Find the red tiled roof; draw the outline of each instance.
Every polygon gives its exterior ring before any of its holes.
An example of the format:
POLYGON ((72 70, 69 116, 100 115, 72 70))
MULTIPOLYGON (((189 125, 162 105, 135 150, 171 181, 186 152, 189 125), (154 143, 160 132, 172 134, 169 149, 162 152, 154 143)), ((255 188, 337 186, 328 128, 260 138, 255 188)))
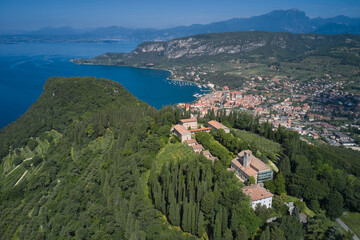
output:
POLYGON ((254 201, 271 197, 273 197, 273 194, 268 191, 268 190, 263 187, 262 187, 258 184, 254 184, 256 185, 247 186, 242 188, 243 192, 247 195, 250 196, 251 201, 254 201))
POLYGON ((202 145, 200 144, 195 144, 197 145, 193 145, 192 147, 194 150, 203 149, 204 149, 202 145))
POLYGON ((178 124, 174 126, 174 129, 182 135, 188 132, 190 132, 183 126, 178 124))
POLYGON ((194 139, 191 139, 183 141, 187 144, 193 144, 193 143, 197 144, 197 141, 194 139))
POLYGON ((206 150, 202 152, 204 156, 211 156, 211 153, 207 150, 206 150))
POLYGON ((195 118, 191 118, 189 119, 181 119, 180 122, 182 123, 197 122, 197 119, 195 118))
POLYGON ((211 127, 209 127, 207 128, 194 129, 188 130, 191 132, 205 131, 211 130, 211 127))
POLYGON ((217 129, 223 129, 227 128, 227 127, 220 123, 214 120, 210 121, 207 123, 217 129))
POLYGON ((255 176, 259 173, 257 171, 250 167, 246 168, 243 166, 242 165, 238 160, 238 158, 236 158, 232 160, 232 163, 243 171, 246 175, 251 176, 255 176))
MULTIPOLYGON (((251 157, 251 162, 250 164, 251 168, 252 168, 258 172, 261 171, 270 169, 266 164, 257 158, 253 155, 251 157)), ((250 150, 246 150, 241 152, 237 155, 240 157, 242 157, 244 156, 244 152, 248 152, 252 153, 251 152, 250 150)))

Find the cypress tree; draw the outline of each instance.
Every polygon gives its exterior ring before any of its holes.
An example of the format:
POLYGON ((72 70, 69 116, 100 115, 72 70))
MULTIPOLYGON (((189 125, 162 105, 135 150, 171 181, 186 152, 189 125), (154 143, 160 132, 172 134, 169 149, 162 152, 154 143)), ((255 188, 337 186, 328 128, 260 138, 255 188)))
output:
POLYGON ((197 192, 196 198, 196 202, 199 202, 201 200, 202 196, 203 188, 203 184, 201 183, 199 184, 198 185, 197 190, 196 194, 197 192))
POLYGON ((174 225, 179 226, 180 226, 180 205, 178 202, 176 205, 175 213, 176 212, 174 225))
POLYGON ((189 218, 188 214, 189 216, 189 206, 188 206, 189 204, 186 200, 183 205, 183 210, 182 223, 182 227, 185 232, 190 232, 190 227, 189 218))
POLYGON ((155 207, 160 210, 161 208, 162 195, 160 183, 159 184, 158 180, 155 180, 154 183, 154 185, 152 189, 153 190, 153 194, 155 203, 155 207))
POLYGON ((204 219, 203 219, 204 217, 202 211, 200 211, 199 214, 197 224, 197 235, 200 239, 203 234, 204 228, 204 219))
POLYGON ((176 203, 172 201, 169 206, 168 211, 169 209, 169 220, 171 224, 176 225, 177 225, 176 222, 177 215, 176 210, 176 205, 177 205, 176 203))
POLYGON ((161 198, 161 210, 163 214, 166 214, 166 204, 164 191, 162 191, 161 198))
POLYGON ((228 215, 227 210, 226 208, 222 208, 222 221, 221 219, 222 228, 223 234, 225 230, 228 229, 228 215))
POLYGON ((213 231, 213 239, 221 239, 221 217, 219 213, 218 212, 216 216, 215 225, 213 231))
POLYGON ((276 187, 276 193, 280 195, 280 194, 285 193, 286 193, 285 180, 283 176, 282 172, 279 172, 276 176, 275 181, 274 179, 274 183, 276 187))
POLYGON ((197 221, 196 216, 196 207, 194 202, 192 202, 191 205, 191 233, 195 234, 196 232, 196 219, 197 221))

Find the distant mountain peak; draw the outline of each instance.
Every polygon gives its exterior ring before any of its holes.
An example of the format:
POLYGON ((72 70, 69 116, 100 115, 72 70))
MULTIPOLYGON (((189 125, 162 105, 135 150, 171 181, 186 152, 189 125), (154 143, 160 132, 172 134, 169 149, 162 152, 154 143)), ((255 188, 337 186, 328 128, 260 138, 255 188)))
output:
MULTIPOLYGON (((55 37, 61 35, 67 36, 68 35, 74 36, 79 35, 78 39, 85 40, 91 39, 99 41, 110 38, 119 40, 142 41, 151 41, 168 40, 197 34, 246 31, 290 32, 291 33, 311 33, 334 34, 343 33, 360 34, 360 18, 352 18, 341 15, 330 18, 320 18, 322 17, 312 18, 308 17, 305 12, 295 8, 284 10, 274 10, 266 14, 255 16, 248 18, 234 18, 224 21, 214 22, 207 24, 193 24, 189 26, 179 26, 171 28, 161 29, 135 29, 118 26, 103 27, 90 30, 76 29, 67 26, 56 28, 50 27, 42 28, 36 31, 30 32, 26 36, 32 35, 41 36, 45 35, 55 37)), ((14 41, 19 41, 17 37, 14 41)))

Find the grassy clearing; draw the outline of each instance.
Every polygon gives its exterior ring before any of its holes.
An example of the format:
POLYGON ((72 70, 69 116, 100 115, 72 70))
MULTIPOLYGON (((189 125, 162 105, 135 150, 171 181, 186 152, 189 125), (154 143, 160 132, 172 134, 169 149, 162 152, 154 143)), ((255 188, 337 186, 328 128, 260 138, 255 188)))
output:
POLYGON ((254 149, 259 150, 261 154, 265 155, 267 157, 271 160, 275 162, 277 161, 278 155, 281 151, 282 149, 280 144, 270 140, 257 134, 253 133, 243 130, 233 130, 232 132, 234 136, 238 137, 243 141, 250 145, 250 149, 254 149))
POLYGON ((300 199, 296 198, 297 197, 289 196, 287 195, 285 199, 286 202, 294 202, 295 205, 298 205, 300 212, 302 212, 306 214, 308 216, 312 217, 316 215, 315 213, 306 206, 305 202, 301 202, 300 199))
POLYGON ((158 155, 156 159, 156 170, 160 170, 162 165, 165 163, 170 161, 171 159, 176 160, 189 156, 190 157, 194 155, 195 154, 193 150, 189 147, 181 143, 177 143, 175 144, 167 144, 164 148, 158 155))
POLYGON ((350 212, 346 212, 339 218, 358 236, 359 238, 360 234, 360 213, 355 212, 349 213, 350 212))

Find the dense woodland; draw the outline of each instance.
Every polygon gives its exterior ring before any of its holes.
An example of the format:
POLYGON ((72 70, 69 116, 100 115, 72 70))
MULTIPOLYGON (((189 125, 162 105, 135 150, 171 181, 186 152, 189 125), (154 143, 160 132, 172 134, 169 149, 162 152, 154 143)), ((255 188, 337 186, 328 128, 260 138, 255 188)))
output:
POLYGON ((324 146, 311 146, 301 141, 296 133, 281 128, 275 132, 269 123, 259 124, 257 120, 245 113, 232 113, 227 117, 223 112, 216 116, 210 113, 205 122, 210 119, 216 119, 231 127, 232 131, 228 134, 222 131, 196 134, 196 139, 218 159, 214 164, 201 155, 195 154, 192 149, 180 143, 178 139, 170 134, 170 127, 189 115, 171 107, 165 107, 158 111, 135 98, 119 84, 105 79, 85 78, 51 78, 47 82, 39 99, 21 118, 0 131, 1 154, 0 183, 0 239, 226 239, 326 239, 350 239, 348 235, 341 233, 332 221, 345 210, 360 212, 359 153, 347 149, 324 146), (257 208, 254 212, 250 206, 249 198, 244 195, 241 189, 244 185, 227 169, 232 158, 240 151, 250 148, 258 158, 266 162, 272 161, 279 170, 273 181, 266 182, 266 186, 276 195, 273 202, 273 209, 257 208), (287 196, 303 198, 304 202, 298 200, 293 214, 289 214, 284 203, 287 196), (307 211, 314 212, 314 217, 308 216, 308 225, 299 223, 299 213, 307 211), (267 224, 266 219, 277 216, 276 220, 267 224))

